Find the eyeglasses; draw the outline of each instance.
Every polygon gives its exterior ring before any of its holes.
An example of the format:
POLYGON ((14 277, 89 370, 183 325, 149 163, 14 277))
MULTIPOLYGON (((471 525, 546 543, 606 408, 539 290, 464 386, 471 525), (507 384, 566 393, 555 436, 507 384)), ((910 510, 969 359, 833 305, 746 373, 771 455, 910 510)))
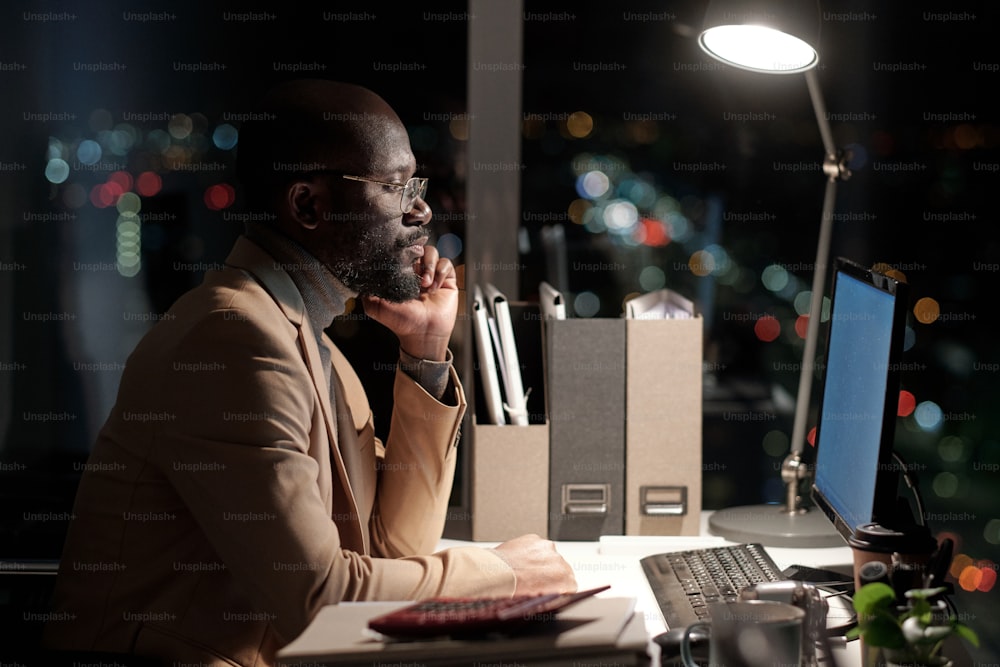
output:
POLYGON ((416 198, 424 198, 427 192, 428 182, 428 178, 418 178, 414 177, 407 180, 404 184, 387 182, 377 180, 358 176, 342 174, 342 178, 351 180, 375 183, 390 187, 401 189, 400 209, 403 214, 411 212, 414 207, 416 198))

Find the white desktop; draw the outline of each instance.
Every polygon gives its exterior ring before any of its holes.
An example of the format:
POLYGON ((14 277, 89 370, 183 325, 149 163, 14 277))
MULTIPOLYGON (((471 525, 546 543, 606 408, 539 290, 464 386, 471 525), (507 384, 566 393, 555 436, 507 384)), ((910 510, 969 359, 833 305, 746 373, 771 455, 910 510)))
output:
MULTIPOLYGON (((433 646, 417 641, 412 650, 399 648, 405 644, 374 639, 365 629, 365 619, 396 608, 392 602, 378 607, 377 603, 345 603, 325 608, 301 636, 279 653, 280 664, 322 666, 338 664, 365 665, 397 662, 447 664, 484 664, 485 656, 503 653, 503 663, 520 664, 624 664, 647 664, 645 657, 635 661, 644 645, 650 667, 660 666, 661 648, 654 638, 668 630, 640 562, 645 556, 739 544, 708 533, 710 510, 700 514, 702 535, 677 537, 641 536, 606 536, 594 541, 557 541, 556 548, 572 567, 580 590, 610 585, 610 589, 600 592, 580 618, 567 621, 569 630, 558 633, 557 643, 540 653, 537 645, 487 642, 476 648, 462 641, 433 646), (585 618, 592 624, 582 636, 572 629, 585 618), (622 631, 623 618, 632 618, 627 631, 622 631), (595 609, 601 609, 599 620, 590 620, 595 609), (591 655, 592 650, 608 650, 604 656, 591 655), (621 653, 612 648, 618 635, 621 653)), ((805 548, 767 547, 766 551, 778 569, 796 565, 846 572, 852 572, 852 550, 846 545, 842 547, 805 548)), ((860 667, 864 664, 860 642, 831 637, 832 660, 820 654, 821 664, 831 667, 860 667)), ((841 627, 854 615, 844 597, 829 595, 832 625, 841 627)), ((496 543, 444 539, 437 545, 441 549, 459 546, 493 547, 496 543)), ((589 601, 580 603, 581 611, 589 601)), ((574 610, 566 612, 572 618, 574 610)))
MULTIPOLYGON (((701 513, 701 534, 697 536, 606 536, 597 541, 557 542, 557 550, 569 563, 575 572, 579 589, 584 589, 609 584, 612 588, 599 595, 611 597, 633 597, 636 601, 636 611, 643 615, 649 637, 649 654, 653 665, 659 665, 659 646, 653 641, 654 637, 664 632, 666 628, 639 562, 641 558, 653 554, 736 544, 709 532, 710 510, 701 513)), ((780 568, 797 565, 851 572, 853 561, 852 550, 845 544, 841 547, 808 548, 766 547, 766 551, 780 568)), ((862 663, 860 641, 846 642, 836 639, 832 642, 836 667, 860 667, 862 663)), ((468 545, 493 546, 493 543, 477 543, 454 540, 443 540, 438 548, 468 545)), ((844 613, 835 607, 834 613, 844 613)))

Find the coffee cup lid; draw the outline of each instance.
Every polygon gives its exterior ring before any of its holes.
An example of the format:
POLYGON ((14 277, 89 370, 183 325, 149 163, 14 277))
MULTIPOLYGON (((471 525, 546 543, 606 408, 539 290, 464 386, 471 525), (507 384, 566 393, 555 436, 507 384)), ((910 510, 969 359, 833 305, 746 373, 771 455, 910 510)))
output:
POLYGON ((896 553, 911 554, 932 553, 936 547, 936 543, 926 526, 914 525, 902 530, 888 527, 873 523, 860 525, 847 540, 850 546, 860 550, 884 553, 896 553))

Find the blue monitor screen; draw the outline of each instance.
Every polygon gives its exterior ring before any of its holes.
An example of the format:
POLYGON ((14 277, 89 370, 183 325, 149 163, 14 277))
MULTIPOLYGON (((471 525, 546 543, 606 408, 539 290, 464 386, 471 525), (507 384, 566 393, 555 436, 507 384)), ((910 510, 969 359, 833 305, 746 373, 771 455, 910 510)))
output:
POLYGON ((832 508, 852 532, 858 525, 872 522, 881 448, 892 444, 882 442, 887 391, 899 389, 888 387, 896 296, 844 273, 838 273, 833 299, 820 421, 815 484, 832 508))

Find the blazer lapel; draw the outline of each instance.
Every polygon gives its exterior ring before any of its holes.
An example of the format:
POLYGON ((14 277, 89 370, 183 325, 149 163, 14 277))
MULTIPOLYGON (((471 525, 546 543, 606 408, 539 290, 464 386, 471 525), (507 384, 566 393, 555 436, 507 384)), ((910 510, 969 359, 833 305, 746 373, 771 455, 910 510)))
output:
MULTIPOLYGON (((279 269, 271 256, 247 238, 240 236, 226 261, 227 264, 250 273, 272 297, 288 319, 297 328, 299 344, 323 413, 333 472, 339 482, 321 486, 320 490, 340 532, 342 547, 367 554, 367 531, 360 525, 358 509, 348 473, 338 442, 337 413, 333 412, 322 366, 318 345, 310 327, 300 293, 287 273, 279 269)), ((337 383, 335 371, 332 380, 337 383)), ((346 431, 353 434, 353 427, 346 431)), ((338 391, 338 403, 342 400, 338 391)))
POLYGON ((346 391, 334 366, 331 382, 335 385, 336 415, 338 427, 338 445, 339 453, 348 476, 352 481, 352 495, 355 506, 355 511, 360 513, 355 523, 360 528, 363 541, 363 553, 370 553, 370 537, 368 527, 368 519, 371 515, 372 503, 374 496, 373 490, 367 488, 369 472, 365 471, 366 459, 360 448, 353 414, 346 400, 346 391))
POLYGON ((342 452, 341 433, 353 440, 354 430, 351 422, 342 432, 338 427, 340 421, 353 422, 346 406, 341 407, 342 395, 336 373, 331 370, 331 382, 335 383, 337 402, 337 412, 331 410, 330 393, 326 385, 318 344, 310 329, 306 326, 298 326, 300 344, 306 353, 306 361, 314 386, 319 397, 329 438, 330 454, 332 465, 340 483, 333 484, 332 495, 333 518, 339 529, 342 547, 367 554, 367 531, 360 521, 356 497, 352 484, 353 476, 349 474, 342 452), (346 419, 341 418, 341 414, 347 414, 346 419))

